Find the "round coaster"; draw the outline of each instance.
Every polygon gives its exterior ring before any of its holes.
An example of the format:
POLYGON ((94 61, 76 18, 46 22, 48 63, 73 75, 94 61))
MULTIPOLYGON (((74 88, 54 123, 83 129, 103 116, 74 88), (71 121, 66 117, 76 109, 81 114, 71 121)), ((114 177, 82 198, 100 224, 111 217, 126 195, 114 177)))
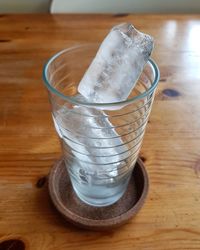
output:
POLYGON ((80 227, 93 230, 100 230, 111 229, 121 225, 128 221, 132 217, 135 215, 142 206, 147 195, 148 189, 149 187, 148 176, 143 163, 139 158, 133 171, 128 187, 124 195, 117 202, 112 205, 104 207, 96 207, 88 205, 83 202, 78 198, 73 190, 68 174, 65 164, 63 160, 58 161, 51 170, 50 172, 48 181, 49 193, 54 205, 66 220, 80 227))

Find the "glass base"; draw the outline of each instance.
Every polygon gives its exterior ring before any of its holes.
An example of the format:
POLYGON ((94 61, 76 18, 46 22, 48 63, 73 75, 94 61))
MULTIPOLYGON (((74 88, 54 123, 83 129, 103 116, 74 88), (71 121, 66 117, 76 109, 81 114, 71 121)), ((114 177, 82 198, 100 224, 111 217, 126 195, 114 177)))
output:
POLYGON ((108 206, 113 204, 119 200, 123 195, 125 191, 124 189, 123 192, 119 193, 114 196, 106 198, 100 198, 94 197, 96 198, 85 196, 83 195, 74 188, 74 190, 79 199, 85 203, 91 206, 100 207, 108 206))
POLYGON ((116 182, 105 185, 86 185, 78 183, 77 182, 77 181, 73 179, 73 176, 71 179, 72 185, 75 192, 78 197, 85 203, 92 206, 98 207, 102 207, 111 205, 118 201, 123 195, 125 192, 130 178, 126 176, 122 178, 116 182))

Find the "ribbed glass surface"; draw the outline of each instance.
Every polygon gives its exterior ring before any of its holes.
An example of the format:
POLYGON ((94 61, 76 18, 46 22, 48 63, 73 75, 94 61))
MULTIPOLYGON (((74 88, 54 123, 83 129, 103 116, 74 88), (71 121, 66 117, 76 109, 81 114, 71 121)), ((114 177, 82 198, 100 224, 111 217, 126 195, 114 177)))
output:
POLYGON ((80 96, 77 90, 78 85, 84 73, 95 54, 97 47, 96 45, 84 45, 69 49, 61 52, 54 56, 47 64, 44 69, 44 81, 49 91, 49 95, 52 106, 52 115, 56 129, 62 141, 63 153, 65 161, 71 180, 74 189, 78 196, 84 201, 92 205, 99 206, 103 206, 111 204, 118 200, 123 194, 127 186, 131 172, 138 157, 154 97, 154 93, 159 79, 159 75, 158 68, 152 60, 149 60, 135 87, 129 96, 128 100, 118 103, 98 104, 90 103, 80 96))

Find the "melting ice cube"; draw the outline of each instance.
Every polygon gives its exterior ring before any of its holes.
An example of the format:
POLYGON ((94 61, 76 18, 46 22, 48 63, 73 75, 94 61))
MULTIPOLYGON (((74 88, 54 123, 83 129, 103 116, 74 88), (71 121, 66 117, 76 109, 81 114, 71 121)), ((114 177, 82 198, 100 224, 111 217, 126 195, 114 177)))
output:
POLYGON ((91 102, 100 103, 107 103, 118 102, 126 100, 134 87, 145 65, 148 60, 153 48, 153 41, 152 37, 138 31, 130 24, 125 23, 114 27, 113 28, 102 43, 95 57, 83 77, 78 87, 78 91, 91 102))
POLYGON ((103 111, 81 106, 76 106, 72 109, 68 109, 65 105, 63 107, 53 114, 56 130, 64 142, 63 146, 70 148, 65 148, 64 153, 68 153, 67 157, 71 162, 75 162, 82 170, 96 172, 100 178, 105 178, 105 174, 109 177, 114 177, 118 175, 118 168, 126 165, 126 160, 129 155, 128 149, 110 122, 107 115, 103 111))

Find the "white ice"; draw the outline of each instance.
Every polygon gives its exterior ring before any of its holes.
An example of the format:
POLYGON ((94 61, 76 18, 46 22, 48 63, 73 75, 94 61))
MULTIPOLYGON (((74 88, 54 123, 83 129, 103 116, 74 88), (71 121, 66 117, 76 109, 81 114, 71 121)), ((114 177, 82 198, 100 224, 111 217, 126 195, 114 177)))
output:
POLYGON ((75 161, 79 163, 80 167, 86 171, 95 171, 99 174, 101 172, 103 177, 105 174, 110 177, 114 177, 118 175, 118 169, 126 165, 126 160, 129 155, 128 149, 118 134, 109 120, 107 115, 103 111, 81 106, 76 106, 72 109, 68 109, 65 105, 58 110, 59 111, 54 112, 53 118, 57 132, 64 142, 63 145, 67 158, 75 162, 75 161))
POLYGON ((153 48, 153 41, 152 37, 138 31, 130 24, 125 23, 114 27, 112 29, 102 43, 95 57, 83 77, 78 87, 78 91, 91 102, 98 103, 109 103, 118 102, 126 100, 134 87, 145 65, 149 58, 153 48))

